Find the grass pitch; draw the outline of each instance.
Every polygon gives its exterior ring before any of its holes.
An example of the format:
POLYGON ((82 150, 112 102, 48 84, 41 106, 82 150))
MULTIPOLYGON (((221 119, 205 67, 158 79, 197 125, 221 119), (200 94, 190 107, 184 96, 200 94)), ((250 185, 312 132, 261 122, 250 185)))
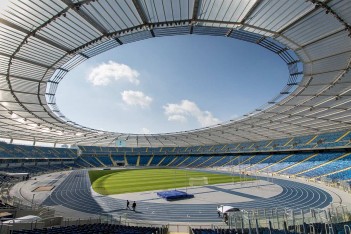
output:
MULTIPOLYGON (((89 171, 89 174, 93 189, 97 192, 103 195, 118 194, 167 189, 189 187, 189 178, 193 178, 208 177, 208 184, 214 184, 236 182, 240 181, 239 176, 232 176, 224 174, 218 174, 187 170, 169 169, 137 169, 133 170, 95 170, 89 171)), ((245 181, 254 180, 250 178, 246 178, 245 181)), ((242 182, 243 178, 241 178, 242 182)))

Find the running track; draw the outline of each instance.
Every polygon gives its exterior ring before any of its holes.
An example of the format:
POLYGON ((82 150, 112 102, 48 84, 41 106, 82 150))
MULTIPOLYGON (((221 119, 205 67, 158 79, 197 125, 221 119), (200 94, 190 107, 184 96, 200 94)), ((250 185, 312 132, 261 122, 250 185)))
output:
MULTIPOLYGON (((138 201, 137 206, 137 212, 125 210, 126 201, 109 197, 92 195, 90 190, 91 185, 88 174, 86 170, 78 170, 70 173, 68 177, 59 185, 55 189, 52 193, 42 204, 47 206, 60 205, 75 210, 96 215, 99 214, 110 214, 117 217, 127 214, 127 218, 130 219, 156 221, 181 222, 216 222, 221 221, 216 212, 217 204, 176 204, 168 203, 164 204, 138 201)), ((287 208, 298 209, 323 208, 329 205, 332 201, 331 195, 323 190, 306 184, 279 179, 274 179, 274 183, 282 187, 283 191, 278 195, 268 198, 263 198, 252 195, 245 195, 253 201, 225 204, 248 210, 255 209, 268 209, 277 208, 282 212, 287 208)), ((231 190, 222 189, 218 186, 206 186, 211 189, 223 192, 231 193, 237 195, 243 195, 231 190)))

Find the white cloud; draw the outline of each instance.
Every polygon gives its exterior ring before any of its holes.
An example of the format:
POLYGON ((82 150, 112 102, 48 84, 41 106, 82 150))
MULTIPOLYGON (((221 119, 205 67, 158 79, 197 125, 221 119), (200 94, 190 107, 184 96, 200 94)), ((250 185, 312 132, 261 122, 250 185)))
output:
POLYGON ((112 61, 107 62, 109 63, 104 63, 92 69, 92 70, 87 78, 87 80, 93 84, 95 86, 105 86, 109 84, 112 80, 126 80, 132 83, 137 85, 141 82, 138 80, 139 72, 135 70, 124 64, 120 64, 112 61))
POLYGON ((182 123, 187 122, 187 118, 183 115, 180 115, 176 114, 174 115, 169 115, 168 118, 169 121, 175 121, 180 122, 182 123))
POLYGON ((164 106, 163 107, 165 111, 164 113, 168 116, 168 120, 171 121, 186 122, 188 118, 188 117, 192 117, 196 119, 200 124, 203 128, 204 127, 212 125, 217 124, 221 121, 220 120, 214 117, 211 112, 207 111, 202 111, 197 105, 197 104, 188 100, 182 100, 180 104, 168 104, 164 106))
POLYGON ((122 99, 127 105, 138 106, 145 108, 149 106, 153 100, 151 97, 145 95, 143 92, 139 91, 126 90, 121 93, 122 97, 122 99))
POLYGON ((151 134, 151 131, 148 129, 144 127, 143 129, 142 127, 142 133, 145 134, 151 134))

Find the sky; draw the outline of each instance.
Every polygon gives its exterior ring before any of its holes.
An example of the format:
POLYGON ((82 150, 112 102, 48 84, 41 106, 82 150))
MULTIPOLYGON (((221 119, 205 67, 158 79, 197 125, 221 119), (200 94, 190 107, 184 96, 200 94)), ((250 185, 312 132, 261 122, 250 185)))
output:
MULTIPOLYGON (((57 91, 56 101, 62 113, 71 120, 85 126, 101 130, 129 133, 147 134, 173 132, 197 129, 237 118, 253 110, 267 102, 279 92, 286 83, 288 76, 287 67, 279 57, 271 52, 254 44, 228 38, 190 35, 149 39, 124 45, 99 55, 86 61, 71 71, 61 82, 57 91)), ((8 3, 8 0, 0 0, 0 14, 8 3)))
POLYGON ((61 81, 56 96, 56 101, 62 113, 71 120, 85 126, 101 130, 128 133, 149 134, 183 131, 209 126, 240 117, 266 103, 278 93, 286 83, 288 76, 287 67, 279 57, 271 52, 257 45, 233 39, 221 37, 186 35, 150 39, 120 46, 90 59, 74 69, 61 81))

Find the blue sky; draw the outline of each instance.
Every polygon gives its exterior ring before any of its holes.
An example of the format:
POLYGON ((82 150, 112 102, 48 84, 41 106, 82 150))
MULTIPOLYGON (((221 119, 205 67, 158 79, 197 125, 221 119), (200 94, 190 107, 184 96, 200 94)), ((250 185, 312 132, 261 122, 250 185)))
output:
POLYGON ((278 56, 265 49, 253 44, 228 38, 190 35, 149 39, 121 46, 90 59, 73 70, 61 81, 57 93, 57 103, 63 114, 73 121, 85 126, 103 130, 131 133, 161 133, 195 129, 236 118, 260 106, 268 101, 279 92, 286 82, 288 74, 287 67, 278 56))

